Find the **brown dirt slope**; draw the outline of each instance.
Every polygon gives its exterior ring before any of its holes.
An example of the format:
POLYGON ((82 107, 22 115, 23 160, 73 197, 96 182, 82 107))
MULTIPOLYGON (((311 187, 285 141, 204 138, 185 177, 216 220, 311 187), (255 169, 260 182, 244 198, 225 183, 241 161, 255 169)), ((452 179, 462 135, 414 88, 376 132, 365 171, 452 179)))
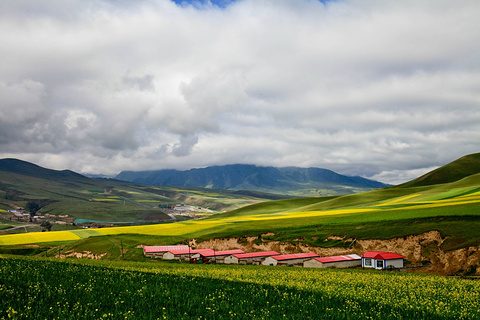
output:
POLYGON ((281 243, 277 241, 263 241, 258 237, 249 237, 214 239, 209 240, 194 244, 198 248, 213 248, 217 250, 242 249, 247 252, 274 250, 283 254, 289 253, 310 252, 314 252, 322 256, 349 254, 355 253, 360 255, 369 250, 378 251, 388 251, 397 253, 405 256, 407 263, 413 265, 426 265, 422 271, 445 275, 461 274, 468 270, 480 275, 480 246, 475 246, 449 251, 445 251, 440 247, 446 238, 442 238, 438 231, 431 231, 422 234, 384 240, 373 239, 369 240, 341 239, 346 243, 351 243, 350 247, 338 247, 328 248, 314 247, 299 243, 295 244, 289 243, 281 243))

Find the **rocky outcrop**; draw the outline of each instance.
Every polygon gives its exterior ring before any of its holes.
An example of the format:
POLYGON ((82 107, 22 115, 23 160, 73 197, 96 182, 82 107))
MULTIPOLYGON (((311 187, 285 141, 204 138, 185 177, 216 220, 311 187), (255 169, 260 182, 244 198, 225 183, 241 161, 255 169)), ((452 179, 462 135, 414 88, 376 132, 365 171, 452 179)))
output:
POLYGON ((445 275, 449 275, 466 272, 480 274, 480 246, 474 246, 448 251, 442 249, 442 244, 445 240, 438 231, 431 231, 422 234, 384 240, 380 239, 360 240, 343 238, 334 236, 327 240, 342 240, 349 247, 338 247, 326 248, 310 246, 301 242, 301 238, 296 244, 288 243, 282 243, 278 241, 269 241, 263 240, 262 236, 258 237, 244 237, 234 238, 212 239, 198 243, 192 243, 198 248, 213 248, 217 250, 242 249, 247 252, 260 251, 268 251, 273 250, 282 253, 314 252, 322 256, 349 254, 355 253, 360 255, 369 250, 380 251, 389 251, 404 255, 406 260, 411 264, 416 265, 426 265, 421 271, 445 275))

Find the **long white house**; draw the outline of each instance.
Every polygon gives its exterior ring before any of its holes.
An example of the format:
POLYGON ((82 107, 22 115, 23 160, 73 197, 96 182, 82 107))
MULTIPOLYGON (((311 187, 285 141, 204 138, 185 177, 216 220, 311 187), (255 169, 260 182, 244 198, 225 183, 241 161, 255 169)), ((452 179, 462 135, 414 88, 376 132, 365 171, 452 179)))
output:
POLYGON ((321 268, 330 268, 328 267, 343 268, 352 267, 361 265, 361 256, 354 254, 348 255, 342 255, 336 256, 320 257, 307 260, 304 263, 304 267, 321 268))
POLYGON ((146 257, 157 258, 163 258, 163 255, 167 252, 182 251, 189 250, 189 246, 187 245, 172 245, 170 246, 144 246, 143 248, 144 254, 146 257))
POLYGON ((262 263, 262 265, 283 266, 292 265, 299 266, 303 266, 304 261, 305 261, 312 258, 319 257, 319 255, 314 253, 308 252, 306 253, 289 254, 283 255, 271 256, 266 258, 262 263))
POLYGON ((226 257, 224 261, 225 264, 253 264, 258 265, 260 264, 268 257, 276 255, 279 255, 279 253, 275 251, 265 251, 261 252, 257 252, 237 254, 233 254, 229 256, 226 257))

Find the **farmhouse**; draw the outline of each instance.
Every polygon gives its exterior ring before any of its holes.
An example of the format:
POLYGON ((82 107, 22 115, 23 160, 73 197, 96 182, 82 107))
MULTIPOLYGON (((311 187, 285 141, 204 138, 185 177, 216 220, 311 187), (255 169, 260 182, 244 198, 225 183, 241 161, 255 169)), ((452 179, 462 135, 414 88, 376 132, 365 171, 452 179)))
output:
POLYGON ((207 252, 204 256, 204 258, 205 258, 212 262, 213 261, 217 263, 224 263, 225 258, 232 255, 237 254, 242 254, 246 253, 242 250, 238 249, 233 250, 217 251, 213 251, 213 254, 208 254, 207 252))
POLYGON ((351 254, 349 255, 332 256, 326 257, 322 257, 310 259, 304 262, 304 267, 321 268, 330 268, 328 267, 343 268, 352 267, 361 265, 361 257, 355 254, 351 254))
POLYGON ((399 255, 391 252, 373 251, 368 251, 363 254, 361 258, 361 266, 367 268, 383 269, 392 268, 400 268, 404 267, 404 256, 399 255))
POLYGON ((262 263, 267 257, 279 255, 279 253, 275 251, 266 251, 262 252, 245 253, 237 254, 233 254, 226 257, 224 261, 225 264, 253 264, 258 265, 262 263))
POLYGON ((144 246, 143 250, 146 257, 157 258, 163 258, 164 253, 171 251, 188 250, 190 246, 186 245, 175 245, 173 246, 144 246))
POLYGON ((178 261, 193 259, 197 260, 200 259, 208 255, 212 255, 213 257, 214 251, 211 249, 197 249, 193 250, 191 249, 188 249, 184 250, 177 250, 165 252, 164 256, 163 254, 163 259, 170 260, 180 260, 178 261))
POLYGON ((266 258, 262 263, 262 265, 284 266, 291 265, 299 266, 303 266, 304 261, 308 260, 312 258, 319 257, 319 255, 314 253, 309 252, 307 253, 303 253, 291 254, 272 256, 266 258))

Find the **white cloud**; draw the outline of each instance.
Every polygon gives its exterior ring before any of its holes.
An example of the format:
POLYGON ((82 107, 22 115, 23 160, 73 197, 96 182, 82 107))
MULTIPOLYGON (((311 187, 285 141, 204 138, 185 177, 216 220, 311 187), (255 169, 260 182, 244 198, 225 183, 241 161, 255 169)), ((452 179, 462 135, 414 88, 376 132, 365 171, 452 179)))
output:
POLYGON ((215 5, 179 6, 168 0, 120 1, 20 1, 0 2, 0 37, 2 41, 0 72, 0 138, 1 156, 16 156, 48 167, 67 168, 82 172, 111 173, 127 170, 200 167, 213 164, 246 163, 281 166, 316 166, 330 168, 345 173, 376 177, 384 182, 399 182, 427 169, 444 164, 465 154, 480 151, 480 32, 480 2, 471 0, 452 1, 331 1, 324 4, 315 0, 239 0, 221 8, 215 5))

